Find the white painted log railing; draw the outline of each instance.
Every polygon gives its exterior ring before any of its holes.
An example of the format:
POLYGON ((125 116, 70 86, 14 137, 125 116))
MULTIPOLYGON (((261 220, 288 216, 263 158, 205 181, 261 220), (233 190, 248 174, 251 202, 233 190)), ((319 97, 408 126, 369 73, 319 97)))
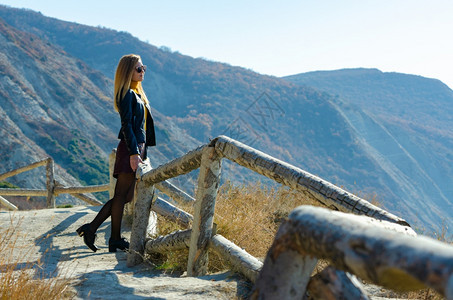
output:
POLYGON ((70 194, 92 205, 99 205, 103 204, 94 197, 84 194, 87 193, 100 192, 109 190, 109 184, 89 186, 67 187, 63 187, 59 182, 54 179, 54 162, 52 158, 47 158, 42 160, 14 170, 0 174, 0 182, 8 178, 33 169, 42 166, 46 166, 46 189, 26 189, 0 188, 0 203, 10 210, 17 210, 17 207, 1 196, 25 196, 29 197, 34 196, 40 196, 47 197, 47 208, 54 208, 56 205, 55 197, 61 194, 70 194))
MULTIPOLYGON (((61 194, 69 194, 91 205, 97 206, 104 204, 86 193, 91 193, 109 191, 110 197, 113 197, 114 189, 116 180, 113 176, 113 171, 116 153, 114 148, 109 157, 109 167, 110 179, 108 184, 87 186, 64 187, 58 181, 54 179, 54 161, 50 157, 34 163, 0 174, 0 182, 8 178, 25 172, 42 166, 46 166, 46 189, 0 188, 0 204, 10 210, 18 210, 16 206, 2 196, 28 196, 26 197, 38 196, 47 197, 47 208, 54 208, 56 204, 55 198, 61 194)), ((154 205, 157 212, 178 223, 187 227, 191 221, 192 217, 175 207, 171 204, 159 198, 154 205)), ((156 184, 157 188, 170 197, 180 202, 189 203, 195 199, 169 182, 164 181, 156 184)), ((145 163, 144 167, 149 166, 145 163)))
MULTIPOLYGON (((427 286, 434 289, 448 299, 453 299, 453 246, 430 238, 411 234, 402 234, 403 227, 383 221, 377 221, 364 216, 358 216, 311 206, 300 206, 292 211, 287 220, 281 224, 272 246, 268 252, 261 272, 255 284, 252 299, 302 299, 312 272, 318 259, 326 259, 336 268, 353 274, 369 282, 398 291, 407 291, 423 289, 427 286)), ((315 291, 325 293, 327 286, 322 286, 315 291)))
MULTIPOLYGON (((220 136, 209 143, 154 169, 144 168, 137 172, 137 178, 140 183, 135 211, 140 207, 156 207, 158 201, 151 205, 153 197, 153 188, 168 179, 188 173, 198 168, 200 169, 194 205, 194 213, 191 229, 176 232, 153 239, 145 237, 148 217, 145 213, 139 220, 135 215, 131 236, 131 248, 128 254, 127 264, 131 266, 141 262, 145 253, 164 253, 171 250, 189 249, 188 266, 188 276, 198 276, 206 273, 208 261, 207 250, 212 249, 229 262, 232 267, 257 284, 253 294, 256 299, 292 298, 296 289, 297 298, 305 293, 314 266, 319 258, 330 260, 339 270, 326 269, 320 276, 336 277, 340 284, 357 287, 354 291, 355 295, 362 292, 353 276, 339 271, 343 270, 386 287, 398 289, 415 289, 425 286, 431 287, 450 299, 453 295, 453 269, 452 246, 423 237, 418 237, 405 220, 386 211, 316 176, 225 136, 220 136), (330 215, 318 223, 307 222, 305 230, 315 232, 309 242, 305 233, 287 235, 289 240, 283 238, 283 246, 278 243, 278 234, 264 264, 242 249, 215 232, 213 221, 216 197, 220 181, 221 163, 223 157, 298 191, 308 194, 336 212, 325 210, 341 220, 340 224, 329 223, 330 215), (337 243, 349 241, 352 250, 340 248, 351 255, 350 257, 341 252, 329 251, 335 245, 328 239, 331 231, 336 231, 337 243), (276 284, 272 273, 278 274, 282 292, 274 292, 276 284), (403 251, 394 245, 396 240, 407 242, 403 251), (323 228, 327 242, 320 240, 318 228, 323 228), (282 260, 285 264, 272 263, 281 253, 285 253, 282 260), (416 270, 405 264, 409 261, 421 265, 416 270), (430 241, 430 250, 422 251, 425 241, 430 241), (353 235, 355 228, 361 228, 364 235, 353 235), (373 253, 368 247, 374 243, 379 246, 373 253), (379 254, 379 249, 385 249, 385 258, 379 254), (339 263, 338 256, 344 257, 347 262, 339 263), (344 229, 341 225, 348 223, 350 219, 354 221, 344 229), (373 259, 379 259, 379 263, 372 263, 373 259), (401 274, 401 281, 396 285, 397 280, 401 274), (318 253, 318 248, 326 250, 318 253), (442 253, 437 256, 436 249, 442 253), (438 267, 442 267, 440 276, 438 267), (301 248, 299 244, 307 248, 301 248)), ((190 220, 192 216, 177 209, 179 214, 190 220)), ((284 223, 297 222, 290 219, 284 223)))

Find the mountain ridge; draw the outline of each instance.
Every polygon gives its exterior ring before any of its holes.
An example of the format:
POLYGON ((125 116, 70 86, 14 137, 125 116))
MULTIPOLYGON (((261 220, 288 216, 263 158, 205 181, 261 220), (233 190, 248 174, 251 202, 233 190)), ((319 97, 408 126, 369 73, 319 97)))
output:
POLYGON ((407 195, 419 200, 415 202, 426 211, 437 211, 440 216, 439 207, 446 211, 445 220, 453 212, 451 183, 453 176, 453 119, 453 91, 447 86, 437 79, 427 79, 420 76, 395 73, 385 73, 378 70, 361 68, 303 73, 284 78, 296 84, 307 84, 327 92, 337 95, 337 105, 356 132, 363 140, 362 144, 372 149, 376 158, 392 177, 399 178, 400 185, 404 187, 407 195), (438 204, 438 208, 427 205, 426 198, 438 204))

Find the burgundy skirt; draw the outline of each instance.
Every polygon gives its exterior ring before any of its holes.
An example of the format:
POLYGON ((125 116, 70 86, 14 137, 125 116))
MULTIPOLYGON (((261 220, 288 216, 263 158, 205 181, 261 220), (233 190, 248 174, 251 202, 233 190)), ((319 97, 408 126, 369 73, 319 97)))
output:
MULTIPOLYGON (((132 169, 130 165, 130 157, 129 152, 127 148, 127 146, 124 140, 120 140, 120 141, 117 148, 113 176, 117 179, 119 173, 135 173, 132 169)), ((143 151, 142 156, 141 158, 144 159, 144 155, 146 151, 143 151)))

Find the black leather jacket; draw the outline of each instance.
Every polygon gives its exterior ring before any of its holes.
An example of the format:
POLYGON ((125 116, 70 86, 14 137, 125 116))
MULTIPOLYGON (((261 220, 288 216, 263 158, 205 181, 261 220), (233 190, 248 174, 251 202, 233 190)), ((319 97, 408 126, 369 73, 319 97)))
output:
POLYGON ((145 143, 145 146, 156 146, 154 123, 149 105, 146 104, 148 116, 147 114, 146 130, 144 129, 145 119, 145 104, 141 99, 140 95, 136 94, 131 88, 129 90, 119 104, 119 112, 121 120, 121 128, 117 138, 124 140, 129 151, 129 155, 140 154, 138 144, 145 143))

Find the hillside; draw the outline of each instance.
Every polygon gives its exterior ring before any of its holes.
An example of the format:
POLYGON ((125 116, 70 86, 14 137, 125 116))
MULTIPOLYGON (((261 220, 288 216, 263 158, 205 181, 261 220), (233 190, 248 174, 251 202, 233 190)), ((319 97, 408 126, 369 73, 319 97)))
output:
POLYGON ((407 74, 385 73, 375 69, 346 69, 344 70, 311 72, 285 77, 290 82, 310 86, 337 96, 336 103, 339 109, 361 140, 363 147, 368 149, 384 169, 404 191, 399 196, 407 199, 414 209, 422 207, 425 211, 442 216, 448 224, 453 213, 453 188, 453 91, 440 81, 407 74))
MULTIPOLYGON (((246 69, 190 57, 145 43, 127 33, 98 27, 93 27, 57 20, 29 10, 14 9, 0 6, 0 15, 8 29, 53 49, 55 59, 63 63, 54 65, 51 82, 64 87, 73 104, 66 107, 51 105, 66 117, 59 124, 71 123, 71 130, 80 130, 87 142, 99 147, 104 159, 116 142, 117 120, 110 103, 112 80, 115 66, 122 55, 130 53, 139 53, 148 68, 144 85, 153 107, 158 129, 158 145, 150 154, 153 165, 157 165, 221 134, 227 135, 324 178, 351 191, 367 196, 376 194, 380 202, 391 211, 414 223, 418 220, 426 227, 439 225, 443 211, 429 210, 412 205, 412 196, 381 163, 368 148, 363 147, 355 129, 338 105, 336 97, 311 87, 303 86, 279 78, 261 75, 246 69), (58 70, 64 70, 66 60, 80 79, 70 79, 72 84, 66 84, 65 79, 58 70), (98 104, 102 106, 104 116, 93 115, 89 120, 81 120, 82 116, 90 115, 98 104), (98 125, 106 129, 101 138, 96 136, 98 125)), ((30 60, 26 78, 18 78, 16 85, 1 87, 8 90, 17 90, 19 85, 29 86, 30 78, 40 78, 42 72, 49 72, 38 67, 39 56, 23 56, 30 60)), ((250 174, 225 162, 222 178, 236 181, 253 179, 250 174)), ((31 47, 26 43, 22 44, 9 40, 10 45, 25 51, 31 47)), ((2 108, 8 102, 14 101, 12 94, 6 94, 0 98, 2 108)), ((21 132, 28 138, 33 138, 37 134, 16 124, 21 132)), ((55 101, 47 97, 52 96, 48 91, 40 95, 42 102, 55 101)), ((44 80, 35 85, 46 91, 50 87, 44 80)), ((48 142, 42 140, 38 147, 48 148, 48 142)), ((60 143, 65 150, 69 144, 60 143)), ((193 186, 189 185, 184 188, 191 190, 193 186)), ((29 95, 24 91, 23 98, 29 95)), ((75 133, 70 138, 78 137, 75 133)), ((11 110, 8 115, 16 113, 11 110)))
MULTIPOLYGON (((108 154, 116 146, 119 127, 118 117, 111 104, 111 80, 59 48, 31 34, 20 31, 6 24, 0 18, 0 42, 4 50, 1 55, 0 64, 1 81, 0 86, 0 106, 2 138, 0 152, 3 163, 0 167, 0 173, 52 156, 57 164, 57 181, 74 185, 85 184, 105 184, 108 180, 108 154)), ((41 188, 45 185, 45 171, 37 170, 14 177, 12 182, 20 187, 41 188)), ((157 110, 155 114, 158 128, 167 127, 166 132, 158 131, 158 135, 162 144, 173 135, 180 135, 179 130, 174 130, 157 110)), ((189 137, 185 137, 187 148, 199 144, 189 137)), ((166 159, 165 151, 156 151, 153 155, 166 159)))
MULTIPOLYGON (((100 155, 99 147, 82 136, 82 131, 94 132, 91 126, 84 126, 95 122, 105 114, 96 115, 87 113, 87 107, 78 105, 75 99, 87 100, 89 93, 82 86, 91 84, 87 76, 81 77, 80 74, 85 65, 67 57, 61 50, 51 46, 28 34, 15 30, 0 20, 0 41, 3 49, 0 62, 0 72, 2 79, 0 83, 1 103, 0 107, 2 135, 1 149, 2 163, 2 172, 43 159, 48 156, 58 158, 58 164, 66 171, 62 173, 57 170, 57 180, 63 183, 77 183, 74 177, 91 184, 98 184, 101 179, 107 180, 105 174, 107 165, 104 157, 100 155)), ((15 183, 22 187, 43 187, 45 180, 45 172, 36 170, 31 174, 24 174, 17 177, 15 183), (27 181, 27 176, 35 179, 27 181)), ((95 108, 104 105, 106 98, 97 88, 90 91, 98 96, 99 103, 91 103, 95 108)), ((101 146, 111 135, 110 131, 101 129, 97 137, 101 146)))

